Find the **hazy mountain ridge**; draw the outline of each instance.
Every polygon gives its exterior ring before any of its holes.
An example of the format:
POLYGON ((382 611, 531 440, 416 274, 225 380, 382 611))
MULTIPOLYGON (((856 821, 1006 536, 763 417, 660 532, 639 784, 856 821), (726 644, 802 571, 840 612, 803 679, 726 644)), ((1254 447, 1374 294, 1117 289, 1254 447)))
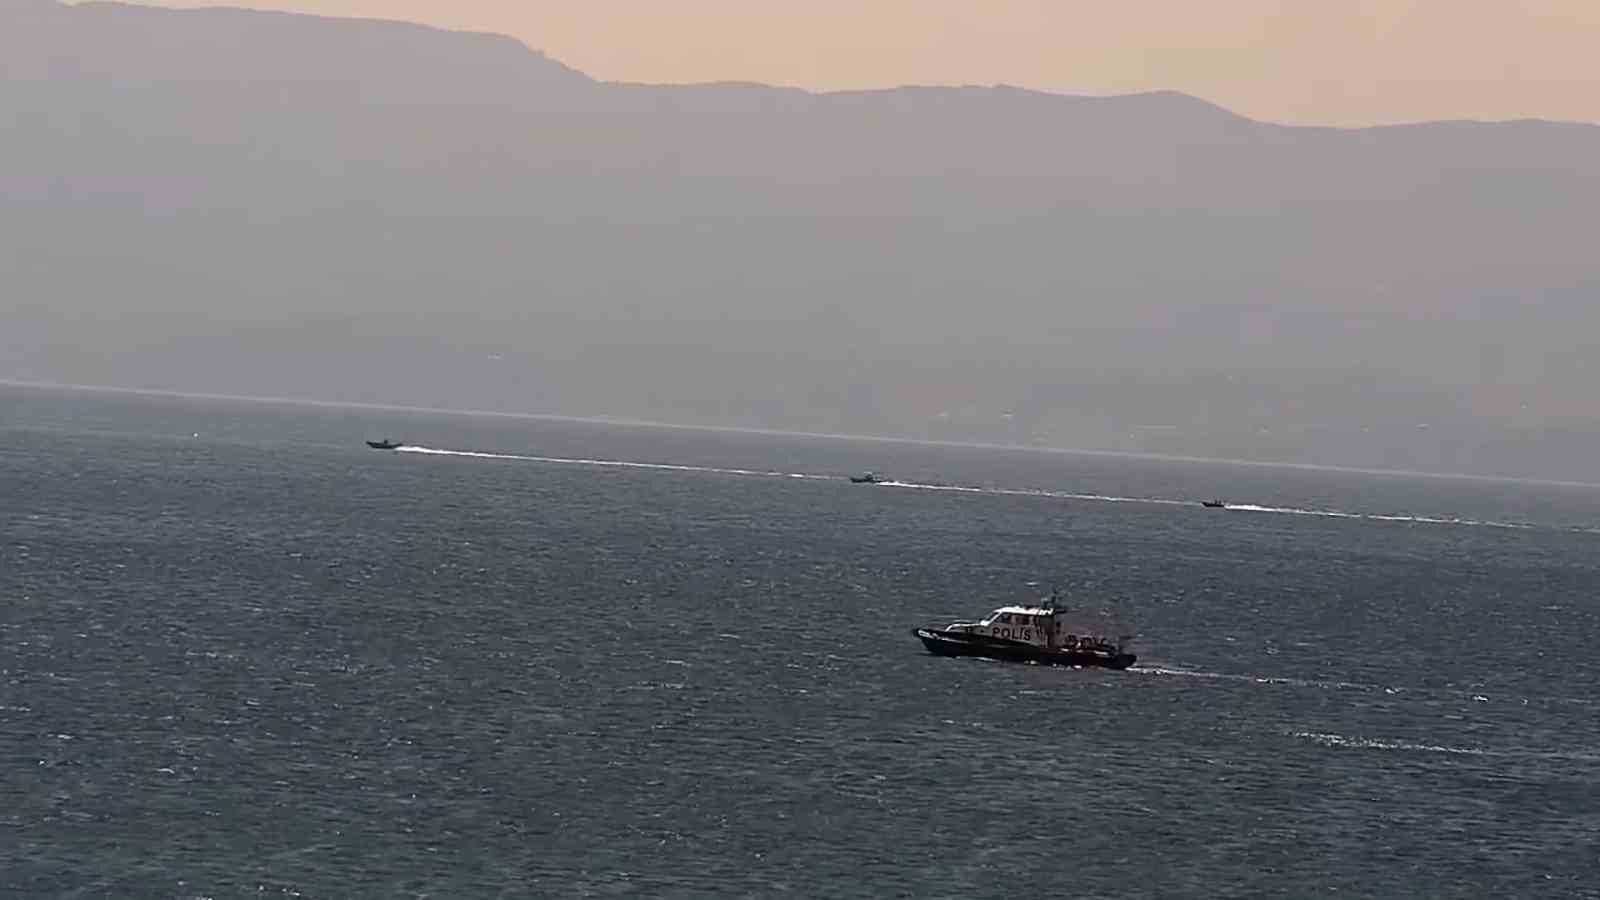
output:
POLYGON ((1292 128, 1251 121, 1180 93, 1072 98, 1010 88, 916 88, 825 94, 736 83, 674 87, 598 83, 508 39, 396 24, 226 10, 176 11, 97 3, 74 7, 0 1, 1 139, 0 376, 1002 440, 1318 459, 1337 443, 1340 462, 1504 470, 1537 458, 1537 473, 1600 478, 1584 441, 1600 418, 1593 391, 1600 277, 1591 237, 1600 217, 1600 127, 1562 123, 1440 123, 1367 129, 1292 128), (1530 428, 1576 434, 1573 451, 1528 450, 1530 428), (1409 433, 1419 421, 1459 435, 1451 449, 1409 433), (1473 448, 1522 447, 1485 462, 1473 448))

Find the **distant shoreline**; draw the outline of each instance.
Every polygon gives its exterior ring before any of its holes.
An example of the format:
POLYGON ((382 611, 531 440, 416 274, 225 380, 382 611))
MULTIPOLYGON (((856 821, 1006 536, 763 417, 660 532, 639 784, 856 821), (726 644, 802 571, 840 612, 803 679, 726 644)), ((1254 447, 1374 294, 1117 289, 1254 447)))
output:
POLYGON ((448 408, 394 404, 122 387, 0 378, 0 387, 48 391, 90 393, 334 409, 356 409, 377 412, 406 413, 578 423, 632 427, 910 445, 1084 456, 1388 476, 1522 484, 1591 489, 1600 489, 1600 483, 1512 476, 1385 469, 1119 451, 925 439, 877 435, 815 432, 728 425, 687 424, 600 415, 582 416, 561 414, 448 408))

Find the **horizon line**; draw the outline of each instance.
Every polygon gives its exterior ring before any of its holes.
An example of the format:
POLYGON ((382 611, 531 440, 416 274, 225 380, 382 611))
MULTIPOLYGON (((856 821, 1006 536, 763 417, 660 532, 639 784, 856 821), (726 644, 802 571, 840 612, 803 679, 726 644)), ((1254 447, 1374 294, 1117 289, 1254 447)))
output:
POLYGON ((748 426, 681 423, 625 417, 452 408, 402 404, 189 391, 41 381, 0 377, 0 387, 68 392, 95 393, 256 404, 509 419, 562 422, 721 433, 960 448, 1174 462, 1329 472, 1388 477, 1403 477, 1520 484, 1600 490, 1600 482, 1580 481, 1519 476, 1362 467, 1112 450, 916 438, 902 436, 806 431, 748 426))

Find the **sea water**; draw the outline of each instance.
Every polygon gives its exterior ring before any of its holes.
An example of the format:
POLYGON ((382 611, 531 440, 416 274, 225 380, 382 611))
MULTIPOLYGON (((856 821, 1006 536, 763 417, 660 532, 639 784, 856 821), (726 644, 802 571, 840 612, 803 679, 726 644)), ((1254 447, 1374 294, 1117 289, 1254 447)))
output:
POLYGON ((0 893, 15 897, 924 896, 1592 896, 1600 889, 1599 488, 407 411, 11 388, 0 389, 0 893), (1115 616, 1137 634, 1138 666, 1125 673, 931 657, 909 632, 1037 598, 1055 586, 1078 608, 1115 616), (401 452, 369 451, 362 441, 389 437, 413 445, 401 452), (882 472, 889 484, 850 485, 848 474, 882 472))

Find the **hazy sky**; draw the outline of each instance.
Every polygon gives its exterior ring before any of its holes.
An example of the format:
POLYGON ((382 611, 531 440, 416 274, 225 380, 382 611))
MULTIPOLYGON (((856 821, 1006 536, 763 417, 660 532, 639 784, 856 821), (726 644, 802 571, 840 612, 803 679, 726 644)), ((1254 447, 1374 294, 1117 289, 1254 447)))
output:
MULTIPOLYGON (((1201 96, 1255 118, 1291 122, 1356 124, 1444 118, 1550 118, 1600 121, 1600 0, 615 0, 613 0, 229 0, 229 5, 420 21, 441 26, 509 33, 601 79, 660 82, 747 80, 825 89, 919 83, 1007 83, 1055 91, 1109 93, 1171 88, 1201 96)), ((168 0, 171 6, 217 5, 193 0, 168 0)))

